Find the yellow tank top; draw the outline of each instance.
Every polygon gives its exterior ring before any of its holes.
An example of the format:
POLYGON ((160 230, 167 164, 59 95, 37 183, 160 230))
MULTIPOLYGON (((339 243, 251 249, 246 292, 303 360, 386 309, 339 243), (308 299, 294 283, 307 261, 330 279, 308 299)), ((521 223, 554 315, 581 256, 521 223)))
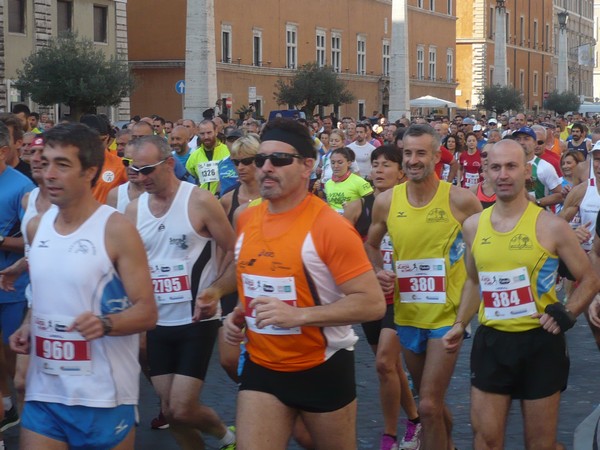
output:
POLYGON ((556 274, 558 267, 558 257, 552 254, 539 243, 536 234, 536 222, 541 209, 530 203, 513 230, 503 233, 493 230, 491 216, 494 206, 482 211, 472 247, 472 251, 479 277, 482 302, 479 311, 479 320, 481 324, 492 327, 500 331, 517 332, 533 329, 540 326, 539 320, 530 318, 531 313, 538 312, 542 313, 547 305, 557 302, 555 287, 556 274))
POLYGON ((407 183, 394 187, 389 213, 386 224, 394 249, 394 257, 397 280, 394 296, 395 324, 428 329, 434 329, 452 325, 455 320, 462 289, 466 276, 464 261, 464 252, 465 246, 462 236, 462 226, 452 214, 450 206, 450 194, 451 184, 440 180, 436 194, 428 205, 421 207, 414 207, 409 203, 406 189, 407 183))

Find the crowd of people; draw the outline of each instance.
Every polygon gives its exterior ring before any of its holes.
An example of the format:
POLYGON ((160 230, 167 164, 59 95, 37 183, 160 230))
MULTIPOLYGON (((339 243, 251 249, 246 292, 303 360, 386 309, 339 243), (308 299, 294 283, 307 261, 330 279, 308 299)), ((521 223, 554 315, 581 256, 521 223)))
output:
POLYGON ((562 448, 556 439, 560 393, 566 388, 569 366, 565 335, 583 312, 600 349, 600 279, 596 272, 600 249, 596 224, 600 210, 600 129, 594 119, 578 116, 431 117, 389 121, 381 115, 356 120, 350 117, 279 118, 263 124, 250 116, 238 122, 212 113, 199 122, 137 116, 118 130, 105 116, 90 114, 54 125, 47 114, 31 113, 25 105, 16 105, 10 114, 0 114, 0 322, 4 362, 0 367, 3 418, 0 432, 21 423, 21 449, 130 449, 134 447, 140 372, 149 379, 161 402, 150 427, 170 430, 181 449, 204 449, 203 435, 213 436, 221 449, 284 449, 292 438, 305 449, 356 449, 355 325, 360 325, 374 355, 384 421, 380 449, 453 449, 451 412, 444 400, 463 340, 471 335, 471 320, 478 313, 471 355, 471 414, 475 449, 503 448, 507 413, 513 398, 522 402, 526 449, 562 448), (199 401, 215 344, 225 373, 239 386, 235 427, 226 425, 212 407, 199 401), (403 437, 397 436, 401 408, 406 418, 403 437))

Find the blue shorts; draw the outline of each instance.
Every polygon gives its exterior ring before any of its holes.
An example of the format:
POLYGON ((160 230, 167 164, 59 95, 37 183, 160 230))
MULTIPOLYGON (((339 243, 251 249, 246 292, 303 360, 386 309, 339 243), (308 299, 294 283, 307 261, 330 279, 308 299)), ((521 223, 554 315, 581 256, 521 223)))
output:
POLYGON ((4 344, 8 344, 9 338, 21 325, 27 311, 27 301, 23 300, 23 301, 7 303, 0 303, 0 329, 2 333, 2 340, 4 344))
POLYGON ((22 412, 21 426, 29 430, 55 440, 67 443, 70 449, 81 450, 103 450, 116 447, 126 438, 135 424, 136 409, 135 405, 122 405, 111 408, 100 408, 81 406, 71 406, 55 403, 32 401, 27 401, 22 412))
POLYGON ((403 347, 417 354, 425 353, 427 346, 428 339, 440 339, 453 327, 447 326, 435 329, 426 329, 409 326, 403 326, 397 325, 396 328, 397 334, 403 347))

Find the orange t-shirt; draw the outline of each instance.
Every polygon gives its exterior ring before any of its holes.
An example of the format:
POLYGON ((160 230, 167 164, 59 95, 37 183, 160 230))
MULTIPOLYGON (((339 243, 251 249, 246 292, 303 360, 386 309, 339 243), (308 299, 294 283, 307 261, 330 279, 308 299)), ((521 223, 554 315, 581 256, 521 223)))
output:
POLYGON ((104 204, 106 201, 108 194, 113 188, 122 184, 128 181, 125 167, 121 158, 107 150, 105 150, 105 160, 98 179, 92 191, 95 199, 104 204))
POLYGON ((237 277, 238 291, 246 316, 247 350, 253 362, 269 369, 285 372, 294 372, 309 369, 323 363, 339 349, 352 349, 357 339, 351 326, 279 328, 271 326, 259 329, 255 326, 254 311, 248 307, 250 301, 259 296, 275 297, 292 306, 300 308, 334 303, 344 297, 340 285, 372 269, 359 235, 349 222, 329 207, 320 199, 310 194, 301 204, 289 211, 275 215, 268 211, 269 202, 265 200, 259 205, 243 212, 238 219, 238 241, 236 247, 237 277))

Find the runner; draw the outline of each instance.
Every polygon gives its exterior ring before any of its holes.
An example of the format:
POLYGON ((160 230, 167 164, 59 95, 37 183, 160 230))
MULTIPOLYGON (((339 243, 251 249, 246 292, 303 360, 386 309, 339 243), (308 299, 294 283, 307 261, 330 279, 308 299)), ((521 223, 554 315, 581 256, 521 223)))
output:
POLYGON ((426 124, 410 126, 404 135, 403 169, 408 178, 407 182, 381 194, 376 199, 366 247, 384 292, 390 292, 395 288, 394 297, 395 321, 405 360, 420 398, 418 410, 422 425, 422 449, 445 449, 451 447, 452 418, 443 400, 456 362, 456 354, 450 355, 444 351, 441 338, 454 322, 464 277, 463 244, 461 234, 462 224, 467 217, 481 210, 481 205, 475 196, 469 191, 439 180, 433 170, 439 158, 439 137, 433 128, 426 124), (396 272, 384 270, 380 247, 386 231, 391 238, 396 272))
MULTIPOLYGON (((401 346, 396 334, 394 322, 393 293, 386 296, 387 309, 383 319, 361 324, 368 342, 376 355, 376 367, 380 383, 380 399, 384 420, 384 428, 380 446, 380 450, 409 449, 418 449, 421 430, 420 420, 401 358, 401 346), (397 438, 397 425, 401 404, 407 416, 405 435, 398 447, 397 438)), ((371 219, 373 203, 377 195, 405 181, 406 177, 402 169, 402 151, 394 144, 377 147, 371 154, 371 178, 374 184, 374 193, 363 198, 350 202, 344 206, 344 215, 355 227, 362 237, 366 238, 371 219)), ((393 249, 387 234, 382 242, 381 250, 386 270, 393 270, 393 249)))
POLYGON ((143 246, 133 226, 112 208, 102 205, 93 198, 92 189, 100 174, 104 155, 104 147, 97 133, 82 124, 60 124, 45 133, 46 145, 43 151, 44 178, 50 199, 57 206, 30 221, 26 230, 31 246, 29 257, 32 291, 32 307, 22 326, 11 337, 11 348, 24 355, 30 351, 32 357, 27 376, 26 404, 23 412, 20 442, 21 448, 33 449, 102 448, 134 449, 134 427, 139 388, 139 366, 137 362, 138 333, 154 326, 157 317, 143 246), (30 336, 36 344, 30 346, 30 336))
POLYGON ((235 434, 224 425, 214 410, 198 403, 220 323, 220 314, 216 303, 204 304, 199 300, 201 292, 217 278, 218 268, 216 244, 231 261, 234 239, 234 234, 223 210, 214 196, 207 190, 198 188, 192 184, 178 180, 173 171, 174 158, 167 142, 161 136, 145 136, 133 141, 133 160, 129 168, 136 172, 146 192, 128 205, 126 215, 136 224, 147 252, 159 316, 156 329, 147 332, 147 352, 152 383, 161 400, 161 410, 170 424, 169 428, 182 448, 205 448, 199 430, 217 438, 222 449, 235 449, 235 434))
POLYGON ((496 204, 466 221, 463 230, 467 246, 466 261, 468 275, 455 324, 444 338, 444 344, 449 354, 456 354, 462 340, 465 326, 478 309, 480 325, 475 335, 471 356, 471 417, 474 433, 474 448, 504 448, 504 436, 507 418, 512 398, 521 400, 526 448, 565 448, 556 442, 556 432, 560 394, 567 386, 569 363, 564 333, 574 325, 576 316, 585 310, 600 287, 600 282, 584 252, 579 247, 577 238, 566 222, 537 207, 525 197, 525 183, 530 171, 522 148, 513 141, 504 140, 498 143, 488 152, 489 174, 497 196, 496 204), (558 300, 554 290, 559 256, 580 283, 564 307, 558 300))
POLYGON ((225 320, 226 340, 234 346, 247 337, 247 356, 242 373, 237 413, 237 438, 244 449, 279 450, 286 447, 296 417, 302 417, 317 448, 329 449, 333 448, 356 449, 356 398, 353 347, 357 339, 349 324, 383 317, 385 306, 383 296, 357 234, 348 222, 307 191, 316 156, 312 140, 306 128, 292 120, 278 119, 266 124, 255 163, 259 170, 262 203, 243 212, 238 219, 237 266, 237 283, 242 303, 225 320))

